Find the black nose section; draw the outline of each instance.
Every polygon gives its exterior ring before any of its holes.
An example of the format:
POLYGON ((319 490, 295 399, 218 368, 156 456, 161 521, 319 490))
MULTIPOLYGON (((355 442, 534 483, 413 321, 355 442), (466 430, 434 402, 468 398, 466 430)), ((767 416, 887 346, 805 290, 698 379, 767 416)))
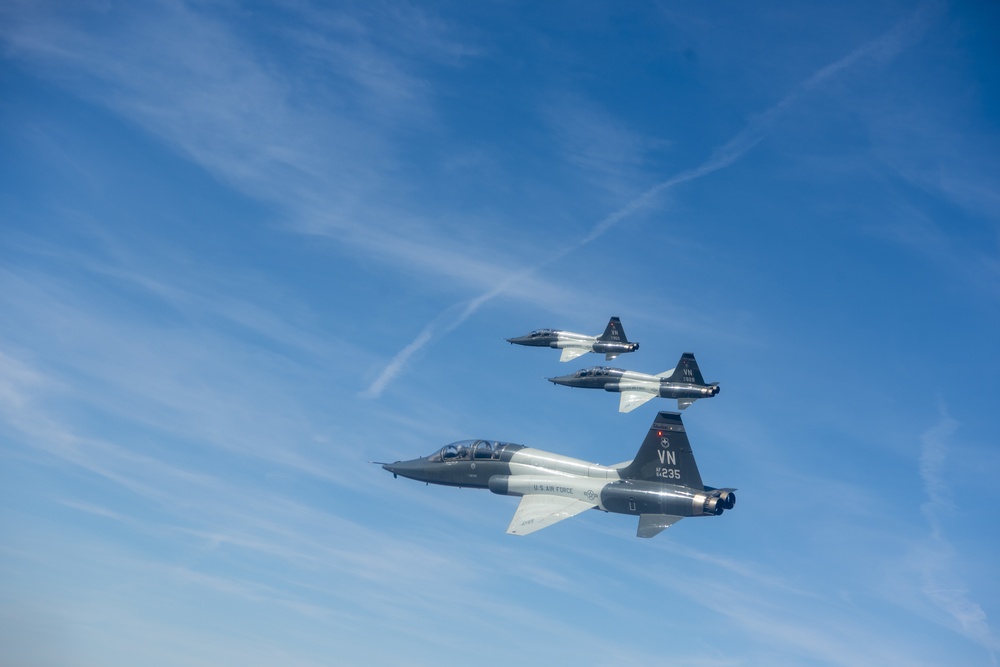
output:
POLYGON ((383 468, 395 476, 400 475, 407 477, 411 477, 418 467, 417 465, 417 461, 398 461, 396 462, 383 464, 383 468))
POLYGON ((403 476, 412 479, 422 479, 427 476, 428 462, 424 459, 415 459, 407 461, 398 461, 394 463, 386 463, 381 466, 395 476, 403 476))

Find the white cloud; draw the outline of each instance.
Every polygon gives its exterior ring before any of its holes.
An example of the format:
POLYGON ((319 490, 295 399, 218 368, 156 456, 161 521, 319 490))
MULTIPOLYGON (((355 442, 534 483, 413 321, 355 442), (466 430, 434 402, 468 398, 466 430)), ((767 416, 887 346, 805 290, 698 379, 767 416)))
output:
POLYGON ((920 507, 930 527, 930 534, 914 552, 911 559, 920 577, 920 589, 927 598, 950 618, 956 630, 984 647, 989 653, 993 664, 997 664, 997 654, 1000 650, 1000 638, 995 635, 981 606, 973 599, 971 591, 963 581, 961 559, 947 538, 947 518, 956 511, 951 499, 951 490, 946 480, 948 461, 953 449, 950 443, 960 425, 942 410, 941 420, 921 436, 919 468, 927 501, 920 507))

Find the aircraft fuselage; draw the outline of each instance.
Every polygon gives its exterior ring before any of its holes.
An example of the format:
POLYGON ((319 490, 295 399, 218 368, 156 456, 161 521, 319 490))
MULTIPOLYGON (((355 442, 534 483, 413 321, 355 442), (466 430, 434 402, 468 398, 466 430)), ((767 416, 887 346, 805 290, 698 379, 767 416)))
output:
POLYGON ((636 351, 640 345, 636 342, 623 343, 619 342, 601 341, 595 336, 588 336, 576 333, 556 330, 550 330, 507 339, 509 343, 527 346, 546 347, 557 349, 579 348, 589 352, 619 354, 636 351))
POLYGON ((665 398, 705 398, 714 396, 719 393, 719 385, 702 385, 686 382, 678 382, 665 378, 639 372, 599 366, 582 370, 570 375, 551 378, 548 379, 555 384, 574 387, 602 389, 609 392, 638 392, 650 394, 665 398))
MULTIPOLYGON (((596 508, 608 512, 634 515, 649 513, 694 516, 717 513, 704 511, 710 488, 698 490, 668 483, 660 483, 637 480, 622 480, 617 469, 519 445, 506 444, 503 456, 498 460, 488 459, 438 460, 437 455, 383 465, 384 469, 394 474, 427 483, 470 488, 487 488, 500 495, 521 496, 531 494, 543 494, 575 499, 597 501, 596 508)), ((460 446, 477 441, 462 441, 451 446, 460 446)), ((664 457, 667 466, 677 461, 664 457)), ((666 477, 671 469, 665 466, 662 474, 666 477)))

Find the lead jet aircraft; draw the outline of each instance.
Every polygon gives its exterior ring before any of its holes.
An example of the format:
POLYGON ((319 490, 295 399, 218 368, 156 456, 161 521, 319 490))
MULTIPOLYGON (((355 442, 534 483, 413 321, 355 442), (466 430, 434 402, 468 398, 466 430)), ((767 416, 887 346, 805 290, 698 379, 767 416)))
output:
POLYGON ((431 456, 381 466, 391 473, 423 482, 462 487, 486 488, 499 495, 521 496, 520 503, 507 529, 509 534, 526 535, 590 509, 639 516, 637 537, 650 538, 685 517, 719 515, 736 505, 735 489, 704 487, 679 413, 659 412, 633 461, 609 467, 521 445, 483 440, 466 440, 447 445, 431 456))
POLYGON ((595 388, 621 393, 619 412, 628 412, 657 396, 664 398, 677 398, 679 410, 683 410, 700 398, 711 398, 720 392, 719 382, 705 383, 693 353, 684 353, 675 368, 656 375, 600 366, 584 369, 570 375, 548 378, 553 383, 572 387, 595 388))
POLYGON ((548 329, 540 329, 523 336, 505 339, 510 343, 528 346, 538 346, 562 349, 560 361, 564 362, 569 361, 589 352, 604 353, 607 360, 615 359, 619 354, 633 352, 639 348, 639 343, 628 341, 618 317, 611 317, 604 333, 600 336, 592 336, 560 330, 548 329))

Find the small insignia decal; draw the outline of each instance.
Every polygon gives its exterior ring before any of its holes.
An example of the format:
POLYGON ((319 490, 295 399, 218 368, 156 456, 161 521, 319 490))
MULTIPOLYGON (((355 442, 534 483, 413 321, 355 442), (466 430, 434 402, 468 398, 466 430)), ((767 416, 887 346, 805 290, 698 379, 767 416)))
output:
POLYGON ((664 436, 663 438, 662 436, 660 443, 661 447, 665 448, 669 448, 670 444, 668 438, 664 436))
POLYGON ((597 494, 592 490, 587 490, 584 494, 589 500, 593 501, 597 496, 597 494))

